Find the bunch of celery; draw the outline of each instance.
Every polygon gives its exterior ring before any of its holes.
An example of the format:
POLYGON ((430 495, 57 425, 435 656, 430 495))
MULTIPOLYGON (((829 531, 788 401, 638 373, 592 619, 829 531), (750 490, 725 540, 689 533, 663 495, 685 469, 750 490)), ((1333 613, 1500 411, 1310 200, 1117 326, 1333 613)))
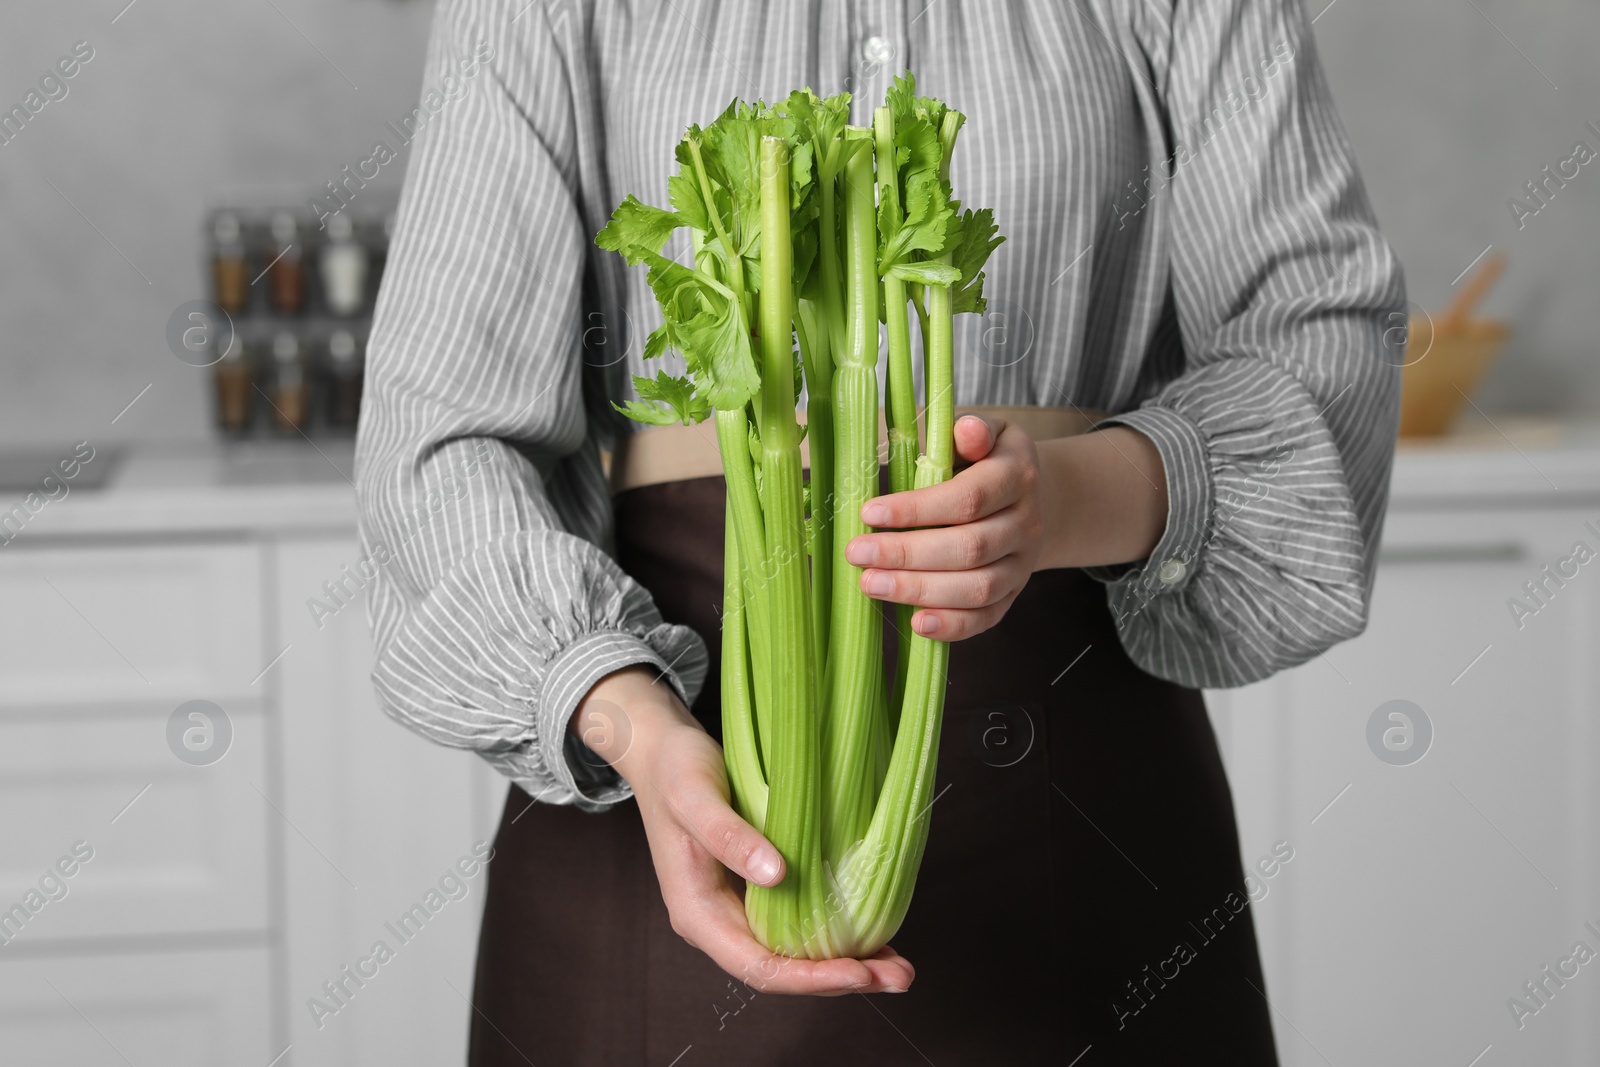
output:
POLYGON ((886 324, 890 486, 895 491, 932 485, 952 476, 952 316, 983 308, 981 267, 1000 240, 989 210, 963 212, 951 194, 948 165, 964 116, 933 99, 917 97, 910 75, 896 80, 870 129, 848 126, 849 94, 820 99, 804 89, 775 107, 735 102, 707 128, 690 127, 677 147, 669 211, 626 198, 596 241, 646 267, 665 321, 646 341, 646 358, 679 351, 688 373, 634 379, 638 398, 621 409, 632 418, 654 424, 715 420, 728 490, 722 673, 723 742, 735 806, 783 853, 788 875, 777 887, 748 886, 745 908, 754 934, 776 952, 807 958, 871 955, 895 933, 906 913, 925 843, 946 682, 948 645, 911 633, 905 607, 898 616, 900 652, 892 690, 885 676, 883 619, 842 554, 850 537, 866 532, 860 507, 879 491, 879 322, 886 324), (920 455, 910 320, 914 308, 921 329, 928 443, 920 455), (672 233, 689 230, 689 265, 662 254, 672 233), (802 477, 801 438, 809 438, 810 482, 802 477), (795 415, 802 380, 808 402, 804 428, 795 415))

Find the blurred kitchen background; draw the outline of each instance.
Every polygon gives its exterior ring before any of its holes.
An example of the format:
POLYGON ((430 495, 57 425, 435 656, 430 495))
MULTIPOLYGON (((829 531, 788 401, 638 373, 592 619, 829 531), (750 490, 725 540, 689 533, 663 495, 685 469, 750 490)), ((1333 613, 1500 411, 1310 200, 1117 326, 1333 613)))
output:
MULTIPOLYGON (((0 910, 35 895, 26 920, 0 921, 0 1064, 441 1064, 461 1061, 483 876, 470 877, 375 976, 353 982, 345 972, 492 831, 505 786, 469 756, 431 747, 379 715, 366 678, 370 653, 350 482, 351 414, 405 149, 353 195, 348 232, 318 229, 305 201, 343 178, 418 105, 431 4, 422 0, 77 0, 6 7, 0 39, 0 108, 11 109, 49 72, 75 71, 0 153, 0 511, 39 494, 0 538, 0 910), (237 326, 231 341, 184 309, 194 300, 229 304, 237 326)), ((1526 6, 1504 0, 1309 0, 1318 44, 1383 227, 1404 261, 1417 324, 1406 374, 1411 427, 1446 431, 1402 442, 1370 633, 1285 676, 1241 692, 1208 695, 1233 778, 1247 865, 1287 842, 1294 858, 1259 873, 1255 911, 1284 1064, 1572 1064, 1600 1062, 1600 966, 1571 962, 1578 941, 1600 951, 1600 656, 1600 573, 1575 548, 1600 549, 1600 169, 1571 163, 1577 141, 1600 150, 1600 7, 1571 0, 1526 6)))

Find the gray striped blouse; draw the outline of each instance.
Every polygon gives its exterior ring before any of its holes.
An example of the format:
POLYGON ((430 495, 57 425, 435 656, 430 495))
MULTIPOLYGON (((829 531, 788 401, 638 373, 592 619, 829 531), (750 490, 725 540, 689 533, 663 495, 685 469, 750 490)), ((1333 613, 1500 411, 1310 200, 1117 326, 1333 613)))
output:
POLYGON ((910 67, 923 89, 969 114, 952 178, 965 203, 992 206, 1007 240, 990 264, 990 313, 959 328, 956 374, 961 403, 1075 405, 1106 411, 1154 439, 1165 463, 1171 518, 1149 561, 1100 571, 1128 653, 1149 672, 1192 686, 1238 686, 1303 661, 1363 629, 1396 429, 1404 298, 1401 270, 1375 224, 1297 0, 443 0, 430 47, 424 109, 372 337, 357 460, 363 541, 381 567, 371 606, 377 646, 375 681, 385 712, 435 741, 476 750, 540 800, 599 809, 627 796, 627 786, 581 751, 564 727, 594 682, 627 664, 652 664, 690 701, 706 678, 705 647, 687 628, 664 624, 647 593, 608 557, 611 515, 599 452, 629 427, 608 408, 642 372, 642 336, 660 320, 641 276, 591 241, 625 193, 663 204, 674 144, 687 123, 710 120, 734 97, 775 99, 796 86, 855 93, 854 123, 867 124, 889 78, 910 67))

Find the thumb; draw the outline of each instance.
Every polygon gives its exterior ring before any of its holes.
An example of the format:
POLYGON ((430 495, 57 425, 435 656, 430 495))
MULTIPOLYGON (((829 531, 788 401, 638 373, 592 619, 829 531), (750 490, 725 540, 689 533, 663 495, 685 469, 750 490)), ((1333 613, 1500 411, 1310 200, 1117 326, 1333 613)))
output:
POLYGON ((991 453, 1007 425, 1005 419, 993 419, 975 414, 967 414, 959 417, 953 427, 955 451, 957 458, 966 463, 974 463, 985 458, 991 453))
POLYGON ((740 876, 759 885, 770 886, 778 884, 784 878, 785 868, 781 854, 766 838, 723 801, 719 795, 696 805, 691 815, 688 828, 699 843, 717 860, 740 876))

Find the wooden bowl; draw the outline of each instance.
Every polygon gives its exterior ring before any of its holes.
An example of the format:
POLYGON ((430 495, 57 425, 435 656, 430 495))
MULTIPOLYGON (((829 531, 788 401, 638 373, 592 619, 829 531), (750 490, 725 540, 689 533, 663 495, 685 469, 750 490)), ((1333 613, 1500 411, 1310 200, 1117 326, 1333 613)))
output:
POLYGON ((1500 320, 1476 319, 1452 330, 1435 332, 1434 323, 1425 316, 1414 316, 1410 321, 1405 365, 1402 370, 1402 391, 1399 436, 1404 437, 1428 437, 1446 434, 1484 375, 1498 356, 1508 333, 1507 324, 1500 320))

